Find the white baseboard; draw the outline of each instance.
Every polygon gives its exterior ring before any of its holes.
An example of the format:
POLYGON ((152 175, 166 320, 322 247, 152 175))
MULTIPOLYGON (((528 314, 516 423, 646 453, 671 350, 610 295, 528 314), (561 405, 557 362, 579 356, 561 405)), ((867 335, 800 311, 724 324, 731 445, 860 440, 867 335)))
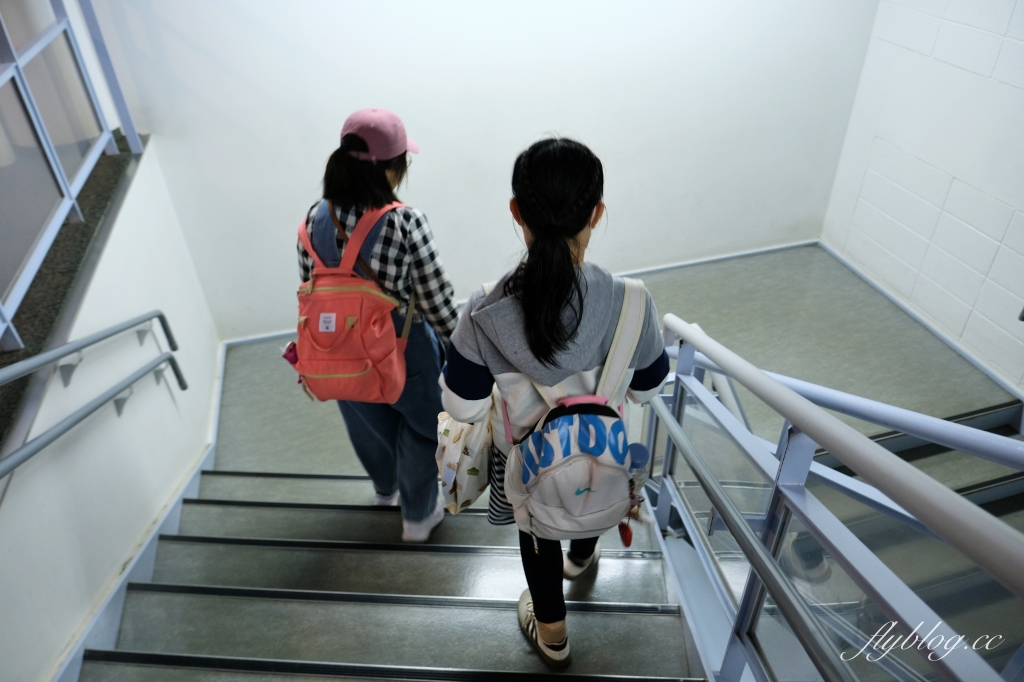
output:
POLYGON ((614 273, 619 276, 636 276, 654 273, 684 267, 728 260, 749 256, 758 255, 800 247, 816 245, 820 243, 818 239, 813 239, 756 249, 717 256, 696 259, 647 268, 618 272, 614 273))
POLYGON ((244 345, 279 338, 284 338, 297 334, 295 328, 286 330, 259 334, 243 337, 239 337, 225 341, 223 346, 228 347, 239 345, 244 345))
POLYGON ((128 583, 152 581, 158 542, 161 535, 178 533, 184 499, 198 498, 202 472, 213 468, 215 463, 220 411, 223 389, 227 343, 222 342, 219 349, 218 371, 214 389, 214 401, 209 443, 202 455, 191 468, 183 482, 172 495, 150 531, 111 588, 93 616, 66 649, 67 653, 50 679, 54 682, 78 682, 84 653, 87 648, 104 649, 115 649, 120 628, 128 583))
POLYGON ((198 495, 201 472, 213 468, 215 449, 211 444, 196 463, 185 482, 172 496, 173 501, 168 504, 135 555, 129 562, 93 617, 80 633, 74 645, 66 649, 69 653, 51 679, 55 682, 78 682, 85 648, 114 649, 116 645, 125 601, 127 587, 130 582, 152 582, 157 546, 161 534, 177 534, 184 499, 195 499, 198 495))

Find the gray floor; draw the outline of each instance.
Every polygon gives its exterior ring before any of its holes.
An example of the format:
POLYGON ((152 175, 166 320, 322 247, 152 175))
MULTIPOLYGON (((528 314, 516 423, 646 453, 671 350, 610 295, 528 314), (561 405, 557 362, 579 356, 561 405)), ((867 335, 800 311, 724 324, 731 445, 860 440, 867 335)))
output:
POLYGON ((280 355, 289 338, 279 338, 230 347, 227 353, 218 438, 216 468, 220 470, 330 474, 366 474, 355 456, 336 403, 311 401, 298 384, 296 372, 280 355))
MULTIPOLYGON (((986 460, 958 451, 948 451, 939 454, 912 461, 911 464, 936 480, 955 490, 979 484, 1009 475, 1019 473, 1017 469, 986 460)), ((1024 441, 1024 436, 1018 434, 1009 437, 1024 441)))
MULTIPOLYGON (((1010 394, 820 247, 809 246, 662 271, 641 276, 652 293, 660 315, 671 312, 689 322, 698 323, 709 335, 761 368, 942 418, 946 418, 1014 400, 1010 394)), ((279 357, 287 337, 231 347, 228 353, 218 445, 217 468, 222 470, 344 474, 362 474, 335 404, 312 402, 297 384, 293 369, 279 357)), ((756 434, 775 442, 783 419, 740 386, 741 401, 756 434)), ((884 432, 888 429, 840 415, 842 419, 867 435, 884 432)))
MULTIPOLYGON (((691 323, 698 323, 706 333, 758 367, 930 415, 945 418, 1012 400, 1011 396, 942 341, 821 248, 809 246, 663 271, 641 276, 653 295, 660 316, 670 312, 691 323)), ((756 434, 775 442, 783 421, 741 387, 741 399, 756 434)), ((874 434, 888 429, 842 417, 864 433, 874 434)))

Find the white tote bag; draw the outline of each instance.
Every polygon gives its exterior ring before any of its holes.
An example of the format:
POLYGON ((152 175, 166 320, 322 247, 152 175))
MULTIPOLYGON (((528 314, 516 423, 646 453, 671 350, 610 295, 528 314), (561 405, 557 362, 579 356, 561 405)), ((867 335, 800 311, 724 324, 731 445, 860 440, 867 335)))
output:
MULTIPOLYGON (((456 514, 473 504, 487 487, 490 450, 493 441, 490 411, 485 418, 474 424, 458 422, 446 412, 438 414, 438 445, 435 455, 442 484, 441 492, 445 506, 451 514, 456 514)), ((492 394, 491 410, 495 409, 492 394)))

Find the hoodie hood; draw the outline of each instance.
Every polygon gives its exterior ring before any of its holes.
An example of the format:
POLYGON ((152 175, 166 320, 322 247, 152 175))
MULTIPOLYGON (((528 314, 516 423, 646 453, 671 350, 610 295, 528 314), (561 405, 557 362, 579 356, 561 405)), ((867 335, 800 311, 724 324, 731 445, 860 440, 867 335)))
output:
MULTIPOLYGON (((530 351, 525 332, 525 323, 520 302, 514 296, 505 296, 504 287, 511 273, 506 274, 470 313, 473 322, 507 360, 521 372, 543 385, 552 386, 579 372, 590 370, 603 363, 604 358, 599 356, 603 341, 610 330, 614 334, 612 315, 617 316, 620 305, 613 305, 613 279, 611 274, 598 266, 584 262, 580 269, 581 284, 584 294, 583 311, 578 329, 566 349, 557 352, 552 365, 544 365, 530 351)), ((564 320, 571 315, 566 311, 564 320)))

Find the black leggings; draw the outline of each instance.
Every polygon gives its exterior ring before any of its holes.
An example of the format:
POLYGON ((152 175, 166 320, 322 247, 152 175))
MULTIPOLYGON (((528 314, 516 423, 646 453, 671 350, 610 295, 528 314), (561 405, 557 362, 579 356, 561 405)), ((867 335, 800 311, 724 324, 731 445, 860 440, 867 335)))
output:
MULTIPOLYGON (((537 620, 542 623, 554 623, 565 619, 566 611, 563 590, 563 557, 560 543, 555 540, 536 538, 536 552, 533 536, 520 530, 519 535, 522 563, 534 606, 534 610, 537 620)), ((570 541, 570 552, 576 559, 586 559, 593 554, 598 537, 570 541)))

